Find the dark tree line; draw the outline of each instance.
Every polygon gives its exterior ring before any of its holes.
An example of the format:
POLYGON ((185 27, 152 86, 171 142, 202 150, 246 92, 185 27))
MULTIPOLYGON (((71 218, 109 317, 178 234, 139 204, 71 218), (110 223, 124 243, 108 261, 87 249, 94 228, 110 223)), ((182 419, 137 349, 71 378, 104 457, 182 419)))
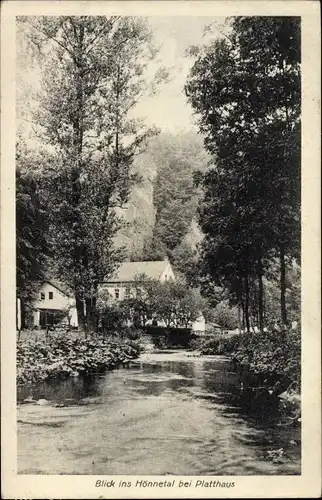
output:
POLYGON ((207 172, 196 177, 197 184, 203 188, 204 195, 199 207, 199 222, 205 235, 202 245, 201 272, 205 281, 214 281, 224 286, 242 310, 247 330, 250 330, 250 316, 255 314, 263 331, 265 316, 265 302, 264 280, 277 256, 279 261, 280 285, 280 306, 282 323, 287 324, 286 283, 286 269, 289 261, 300 258, 300 194, 301 190, 300 81, 300 19, 285 17, 241 17, 232 19, 226 35, 198 49, 192 47, 191 52, 196 58, 185 87, 187 97, 199 119, 199 128, 205 139, 205 147, 212 157, 212 165, 207 172))

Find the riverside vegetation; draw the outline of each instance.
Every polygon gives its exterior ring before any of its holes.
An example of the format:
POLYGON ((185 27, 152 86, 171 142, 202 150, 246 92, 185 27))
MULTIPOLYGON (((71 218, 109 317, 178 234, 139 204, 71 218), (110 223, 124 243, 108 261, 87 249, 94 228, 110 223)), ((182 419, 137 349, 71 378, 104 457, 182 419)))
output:
POLYGON ((139 344, 135 341, 116 337, 93 336, 85 338, 77 332, 66 332, 63 328, 50 333, 47 338, 38 338, 33 334, 17 341, 17 384, 37 382, 53 378, 65 378, 72 376, 86 375, 106 371, 128 363, 139 356, 140 350, 139 344))
POLYGON ((229 337, 223 335, 213 338, 194 341, 192 347, 199 349, 201 355, 230 355, 234 367, 239 373, 242 388, 256 387, 280 398, 284 413, 290 417, 291 421, 296 423, 301 421, 300 416, 301 350, 301 335, 299 327, 293 330, 272 325, 266 332, 237 334, 229 337))

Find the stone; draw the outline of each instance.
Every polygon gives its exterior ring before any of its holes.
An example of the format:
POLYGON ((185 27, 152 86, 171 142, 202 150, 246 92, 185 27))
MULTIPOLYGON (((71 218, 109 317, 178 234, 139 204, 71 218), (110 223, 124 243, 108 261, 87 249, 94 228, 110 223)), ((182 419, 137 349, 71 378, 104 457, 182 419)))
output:
POLYGON ((48 400, 44 399, 40 399, 37 401, 37 405, 43 406, 46 405, 50 405, 50 402, 48 400))

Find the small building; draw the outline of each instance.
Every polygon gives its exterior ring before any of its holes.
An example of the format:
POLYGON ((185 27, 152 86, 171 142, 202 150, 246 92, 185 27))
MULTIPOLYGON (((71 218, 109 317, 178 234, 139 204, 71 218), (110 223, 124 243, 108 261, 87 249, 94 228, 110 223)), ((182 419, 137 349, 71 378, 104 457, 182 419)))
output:
POLYGON ((149 261, 127 262, 123 262, 111 277, 107 281, 100 283, 100 289, 107 290, 111 297, 117 300, 123 300, 125 297, 127 289, 132 285, 134 281, 138 276, 143 275, 150 279, 156 280, 163 282, 176 279, 171 265, 169 261, 166 259, 162 261, 149 261))
POLYGON ((204 317, 202 313, 200 315, 192 325, 192 331, 197 334, 204 334, 205 332, 206 326, 206 322, 204 317))
POLYGON ((51 280, 49 281, 45 281, 40 285, 37 297, 32 304, 33 314, 33 325, 39 327, 43 328, 47 326, 53 326, 59 324, 68 324, 74 327, 78 326, 76 306, 75 305, 75 299, 73 295, 64 284, 55 280, 51 280))
POLYGON ((216 323, 212 322, 206 322, 205 327, 205 334, 209 335, 221 333, 223 332, 223 327, 216 323))

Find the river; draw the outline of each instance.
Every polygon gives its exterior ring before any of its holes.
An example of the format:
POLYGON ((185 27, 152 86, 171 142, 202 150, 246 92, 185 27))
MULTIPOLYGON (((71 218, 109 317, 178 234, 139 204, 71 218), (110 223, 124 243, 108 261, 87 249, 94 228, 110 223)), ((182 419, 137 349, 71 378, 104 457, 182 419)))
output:
POLYGON ((163 475, 289 475, 300 474, 300 430, 286 425, 275 400, 259 401, 256 405, 252 398, 246 398, 228 359, 222 356, 198 357, 195 353, 181 351, 145 352, 128 367, 90 378, 71 378, 64 381, 54 381, 31 386, 26 385, 18 387, 18 472, 22 474, 163 475), (43 405, 23 401, 27 398, 48 400, 43 405))

